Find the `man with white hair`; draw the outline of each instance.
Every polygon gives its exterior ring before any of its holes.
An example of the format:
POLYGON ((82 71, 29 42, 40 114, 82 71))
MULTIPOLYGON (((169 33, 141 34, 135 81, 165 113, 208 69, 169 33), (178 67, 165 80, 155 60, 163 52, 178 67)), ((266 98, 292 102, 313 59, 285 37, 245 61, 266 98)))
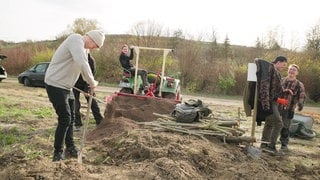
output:
POLYGON ((77 158, 78 154, 78 150, 74 144, 73 134, 74 112, 74 96, 72 90, 81 73, 83 78, 90 86, 92 92, 95 87, 97 87, 98 83, 94 78, 88 63, 88 51, 98 48, 101 48, 105 39, 105 35, 103 31, 99 30, 91 30, 83 36, 79 34, 72 34, 67 37, 57 49, 53 56, 45 76, 46 89, 49 99, 53 106, 58 117, 58 124, 55 132, 53 161, 64 160, 64 154, 66 153, 72 157, 77 158), (66 146, 66 152, 64 153, 64 142, 66 146))

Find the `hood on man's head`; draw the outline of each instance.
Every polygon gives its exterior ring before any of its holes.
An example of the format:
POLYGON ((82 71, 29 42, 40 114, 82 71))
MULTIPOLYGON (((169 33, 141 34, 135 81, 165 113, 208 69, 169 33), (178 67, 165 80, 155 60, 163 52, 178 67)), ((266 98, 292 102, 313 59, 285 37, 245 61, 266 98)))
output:
POLYGON ((100 48, 102 47, 105 39, 105 35, 103 31, 101 30, 92 30, 86 33, 86 35, 88 35, 98 46, 100 48))

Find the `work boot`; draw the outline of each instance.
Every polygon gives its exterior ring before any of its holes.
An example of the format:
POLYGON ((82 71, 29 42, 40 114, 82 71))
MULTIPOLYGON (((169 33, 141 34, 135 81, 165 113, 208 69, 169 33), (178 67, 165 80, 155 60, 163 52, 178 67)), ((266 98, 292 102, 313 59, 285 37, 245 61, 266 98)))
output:
POLYGON ((286 152, 289 151, 288 146, 286 144, 282 144, 281 146, 281 150, 286 152))
POLYGON ((269 153, 271 155, 275 156, 279 156, 283 154, 284 153, 281 153, 277 150, 275 145, 268 145, 267 148, 262 149, 262 151, 269 153))
POLYGON ((81 130, 81 126, 75 126, 74 132, 75 131, 80 131, 81 130))
POLYGON ((268 147, 268 143, 261 143, 260 148, 263 149, 267 148, 268 147))
POLYGON ((53 162, 56 161, 64 160, 65 158, 63 151, 56 152, 55 150, 53 157, 53 162))
POLYGON ((77 158, 78 156, 79 150, 74 146, 72 147, 66 148, 65 152, 65 156, 68 158, 77 158))

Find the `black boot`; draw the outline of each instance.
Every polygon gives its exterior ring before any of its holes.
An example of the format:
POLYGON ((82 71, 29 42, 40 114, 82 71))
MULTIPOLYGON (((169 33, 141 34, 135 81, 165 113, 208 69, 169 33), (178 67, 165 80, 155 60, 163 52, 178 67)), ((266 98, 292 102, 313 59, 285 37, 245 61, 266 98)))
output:
POLYGON ((263 148, 261 146, 262 151, 267 152, 271 154, 276 154, 277 152, 275 145, 270 145, 272 144, 268 145, 267 143, 267 146, 263 148))
POLYGON ((68 158, 78 158, 78 155, 79 151, 75 146, 71 146, 73 147, 66 148, 65 152, 65 156, 68 158))
POLYGON ((267 148, 268 147, 268 143, 261 143, 260 148, 263 149, 267 148))
POLYGON ((282 144, 281 146, 281 150, 284 151, 288 151, 288 146, 286 144, 282 144))
POLYGON ((58 161, 66 159, 65 158, 63 151, 55 151, 53 157, 53 161, 58 161))

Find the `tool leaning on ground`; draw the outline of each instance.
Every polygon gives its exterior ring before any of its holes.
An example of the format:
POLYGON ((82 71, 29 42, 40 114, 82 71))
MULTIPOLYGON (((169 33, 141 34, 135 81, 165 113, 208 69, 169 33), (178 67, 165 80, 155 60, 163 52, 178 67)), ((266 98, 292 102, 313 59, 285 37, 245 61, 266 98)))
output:
POLYGON ((83 131, 82 140, 81 138, 81 143, 78 155, 78 163, 82 163, 82 157, 84 145, 86 134, 87 128, 88 128, 90 112, 91 107, 92 103, 92 101, 94 98, 97 102, 105 104, 106 103, 102 101, 95 97, 93 92, 91 93, 84 92, 84 91, 78 88, 74 87, 73 88, 86 96, 89 96, 87 109, 85 121, 83 131))
POLYGON ((75 89, 84 94, 88 96, 89 96, 88 105, 86 115, 86 117, 83 130, 83 134, 82 136, 80 148, 78 154, 78 163, 82 164, 82 157, 84 145, 86 134, 87 129, 89 122, 90 109, 91 109, 92 100, 94 96, 92 95, 93 93, 89 94, 91 93, 86 93, 83 91, 77 88, 75 88, 75 89))

